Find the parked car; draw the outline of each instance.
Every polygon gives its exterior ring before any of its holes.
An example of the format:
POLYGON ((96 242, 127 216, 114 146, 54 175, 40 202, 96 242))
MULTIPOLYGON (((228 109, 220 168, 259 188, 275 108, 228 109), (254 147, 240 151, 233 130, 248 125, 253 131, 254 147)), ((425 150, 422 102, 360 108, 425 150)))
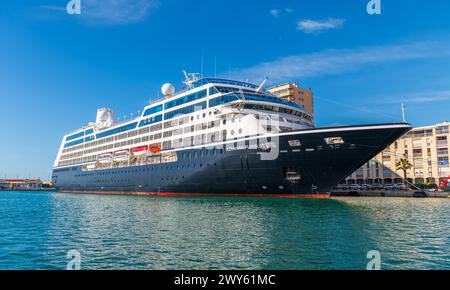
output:
POLYGON ((353 184, 350 186, 350 190, 360 190, 361 189, 361 185, 359 184, 353 184))
POLYGON ((383 189, 383 188, 382 184, 378 183, 374 183, 372 186, 373 189, 383 189))
POLYGON ((388 183, 390 184, 386 184, 382 187, 386 190, 395 190, 395 188, 394 184, 392 184, 388 183))
POLYGON ((396 184, 395 183, 394 188, 397 190, 406 190, 407 188, 404 184, 400 183, 396 184))
POLYGON ((369 184, 362 184, 361 187, 361 189, 365 190, 369 190, 373 187, 369 184))

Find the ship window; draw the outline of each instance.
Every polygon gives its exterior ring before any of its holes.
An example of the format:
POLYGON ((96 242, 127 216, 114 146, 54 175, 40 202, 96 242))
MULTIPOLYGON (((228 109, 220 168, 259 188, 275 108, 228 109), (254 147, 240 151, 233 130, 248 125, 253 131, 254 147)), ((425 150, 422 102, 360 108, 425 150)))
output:
POLYGON ((301 146, 301 142, 298 140, 289 140, 288 142, 291 147, 296 147, 301 146))
POLYGON ((163 111, 162 110, 162 105, 158 105, 158 106, 153 107, 146 110, 143 115, 144 117, 155 113, 163 111))
POLYGON ((98 139, 112 135, 114 135, 118 133, 130 130, 136 128, 137 124, 137 122, 134 122, 120 127, 97 134, 96 137, 98 139))
POLYGON ((329 145, 339 144, 343 144, 344 142, 342 138, 343 137, 327 137, 329 138, 324 138, 325 142, 329 145))
POLYGON ((206 98, 206 90, 201 90, 201 91, 187 95, 166 103, 165 105, 165 109, 169 109, 187 103, 204 98, 205 96, 206 98))
POLYGON ((181 118, 179 121, 179 125, 187 124, 189 122, 189 118, 187 117, 183 117, 185 118, 181 118))
POLYGON ((209 94, 210 96, 214 94, 219 93, 219 92, 216 87, 210 87, 209 90, 209 94))
POLYGON ((214 98, 209 101, 209 106, 212 107, 218 106, 223 104, 238 100, 238 98, 236 95, 232 94, 231 95, 219 96, 221 97, 214 98))
POLYGON ((67 137, 66 136, 66 141, 68 141, 84 136, 84 132, 81 132, 74 134, 67 137))
POLYGON ((158 115, 156 116, 142 120, 139 124, 139 127, 142 127, 162 121, 162 115, 158 115))
POLYGON ((168 120, 174 118, 175 116, 192 113, 196 111, 202 110, 206 108, 206 101, 204 101, 196 104, 179 109, 173 111, 165 114, 164 116, 165 120, 168 120))

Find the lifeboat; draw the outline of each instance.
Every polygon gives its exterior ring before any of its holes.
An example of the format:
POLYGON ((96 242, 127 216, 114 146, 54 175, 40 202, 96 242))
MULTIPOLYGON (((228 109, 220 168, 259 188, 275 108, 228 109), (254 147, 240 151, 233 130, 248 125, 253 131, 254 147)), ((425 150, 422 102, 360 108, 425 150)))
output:
POLYGON ((127 161, 129 160, 129 156, 130 154, 128 150, 121 150, 114 153, 113 161, 127 161))
POLYGON ((105 153, 100 155, 99 154, 98 161, 100 163, 107 163, 111 162, 113 158, 113 154, 111 153, 105 153))
POLYGON ((132 148, 132 151, 133 155, 138 156, 146 155, 148 150, 148 146, 142 146, 138 147, 132 148))
POLYGON ((157 154, 161 152, 161 145, 159 144, 152 144, 154 145, 150 145, 150 149, 149 149, 152 154, 157 154))

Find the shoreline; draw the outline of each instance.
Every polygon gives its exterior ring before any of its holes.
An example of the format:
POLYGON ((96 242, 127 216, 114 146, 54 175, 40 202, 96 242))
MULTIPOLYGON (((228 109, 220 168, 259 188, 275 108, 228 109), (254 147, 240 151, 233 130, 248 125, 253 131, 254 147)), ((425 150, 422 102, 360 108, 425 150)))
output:
POLYGON ((31 189, 7 189, 3 188, 1 189, 0 190, 1 191, 56 191, 56 189, 54 188, 47 188, 31 189))
POLYGON ((442 192, 420 191, 374 191, 335 191, 331 192, 330 196, 333 197, 399 197, 420 198, 450 198, 450 192, 442 192))

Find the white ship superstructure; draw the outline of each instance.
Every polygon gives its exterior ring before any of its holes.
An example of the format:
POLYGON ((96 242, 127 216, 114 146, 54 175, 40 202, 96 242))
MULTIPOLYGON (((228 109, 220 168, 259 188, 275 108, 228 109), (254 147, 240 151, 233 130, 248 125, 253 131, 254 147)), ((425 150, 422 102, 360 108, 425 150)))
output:
MULTIPOLYGON (((313 127, 312 117, 305 112, 302 106, 292 102, 281 99, 249 83, 213 78, 205 78, 192 81, 188 81, 189 89, 174 95, 173 85, 167 84, 163 86, 164 99, 156 101, 145 107, 141 115, 133 119, 117 123, 111 109, 98 109, 96 123, 92 124, 65 136, 54 165, 57 168, 83 164, 86 170, 100 169, 110 167, 120 167, 153 162, 147 157, 156 153, 165 152, 164 156, 174 156, 169 152, 175 152, 182 148, 209 145, 224 141, 230 138, 243 138, 267 132, 267 128, 257 126, 262 123, 258 118, 262 115, 269 117, 276 113, 278 128, 269 128, 275 131, 283 132, 313 127)), ((175 158, 163 158, 163 161, 170 160, 175 158)))

